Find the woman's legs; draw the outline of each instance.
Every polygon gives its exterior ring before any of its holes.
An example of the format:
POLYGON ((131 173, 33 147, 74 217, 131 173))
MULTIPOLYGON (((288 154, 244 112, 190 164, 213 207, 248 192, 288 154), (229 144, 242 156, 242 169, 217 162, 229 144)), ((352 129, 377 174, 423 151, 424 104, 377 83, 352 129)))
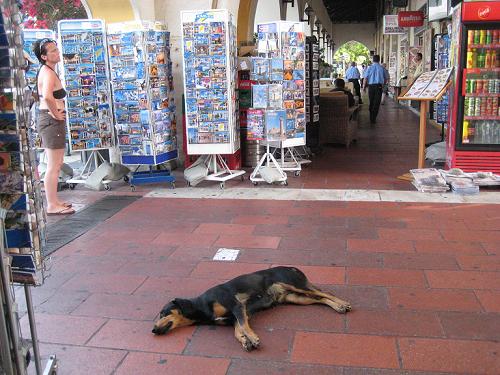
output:
POLYGON ((44 183, 45 190, 47 202, 47 213, 55 213, 65 209, 66 208, 59 200, 57 196, 57 191, 59 174, 63 163, 64 153, 64 149, 46 149, 45 151, 47 154, 47 169, 45 174, 44 183))

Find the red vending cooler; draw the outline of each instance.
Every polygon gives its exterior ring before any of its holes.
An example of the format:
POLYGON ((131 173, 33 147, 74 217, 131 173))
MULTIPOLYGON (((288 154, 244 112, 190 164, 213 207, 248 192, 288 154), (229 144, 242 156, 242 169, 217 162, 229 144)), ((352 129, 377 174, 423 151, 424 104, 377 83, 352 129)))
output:
POLYGON ((450 127, 447 137, 447 168, 457 167, 467 172, 486 171, 500 173, 500 113, 499 109, 500 81, 500 1, 475 1, 463 3, 453 10, 453 25, 452 52, 455 56, 453 65, 457 67, 455 85, 450 103, 451 107, 450 127))

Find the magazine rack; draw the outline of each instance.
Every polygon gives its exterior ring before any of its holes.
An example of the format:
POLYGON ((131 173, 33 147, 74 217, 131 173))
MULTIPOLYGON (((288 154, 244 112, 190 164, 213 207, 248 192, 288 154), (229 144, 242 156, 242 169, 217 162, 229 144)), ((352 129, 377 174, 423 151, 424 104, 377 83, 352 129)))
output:
POLYGON ((452 68, 448 68, 446 69, 424 73, 415 80, 398 98, 398 100, 414 100, 420 102, 419 142, 418 167, 420 169, 425 167, 425 152, 426 126, 427 114, 430 101, 439 101, 447 91, 451 84, 450 78, 452 70, 452 68))
POLYGON ((222 9, 209 10, 181 11, 183 65, 185 94, 186 124, 185 134, 187 142, 186 150, 188 155, 202 155, 199 157, 210 159, 209 167, 214 171, 205 178, 211 181, 220 181, 223 188, 225 181, 243 175, 246 171, 238 170, 230 170, 222 159, 221 155, 234 154, 240 147, 240 133, 238 127, 238 119, 239 115, 236 98, 237 66, 236 29, 233 17, 228 10, 222 9))

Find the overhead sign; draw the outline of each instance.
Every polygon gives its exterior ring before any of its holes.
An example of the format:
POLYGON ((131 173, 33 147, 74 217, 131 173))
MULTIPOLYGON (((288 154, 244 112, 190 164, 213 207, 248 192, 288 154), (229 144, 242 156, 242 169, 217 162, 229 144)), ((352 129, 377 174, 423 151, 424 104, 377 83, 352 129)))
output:
POLYGON ((424 21, 424 13, 421 11, 402 11, 398 13, 398 23, 400 27, 418 27, 423 25, 424 21))
POLYGON ((404 34, 406 33, 404 29, 399 26, 398 21, 398 15, 384 15, 383 18, 383 26, 384 34, 404 34))
POLYGON ((463 17, 462 17, 464 21, 486 21, 491 22, 496 21, 500 21, 500 4, 498 1, 492 2, 483 1, 479 2, 464 3, 463 8, 463 17))

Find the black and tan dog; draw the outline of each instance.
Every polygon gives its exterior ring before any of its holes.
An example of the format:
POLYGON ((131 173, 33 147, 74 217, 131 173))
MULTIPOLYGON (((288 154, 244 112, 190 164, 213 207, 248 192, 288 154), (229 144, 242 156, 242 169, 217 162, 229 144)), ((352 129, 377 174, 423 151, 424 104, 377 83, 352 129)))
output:
POLYGON ((152 331, 156 335, 164 334, 176 328, 196 324, 211 324, 234 325, 236 338, 242 345, 245 350, 249 351, 259 346, 259 338, 249 325, 249 317, 257 311, 271 307, 278 304, 287 303, 303 305, 318 304, 325 304, 341 314, 351 310, 351 304, 330 294, 323 292, 309 282, 303 272, 293 267, 275 267, 249 274, 239 276, 225 283, 215 286, 196 298, 190 299, 175 299, 166 305, 161 311, 152 331))

